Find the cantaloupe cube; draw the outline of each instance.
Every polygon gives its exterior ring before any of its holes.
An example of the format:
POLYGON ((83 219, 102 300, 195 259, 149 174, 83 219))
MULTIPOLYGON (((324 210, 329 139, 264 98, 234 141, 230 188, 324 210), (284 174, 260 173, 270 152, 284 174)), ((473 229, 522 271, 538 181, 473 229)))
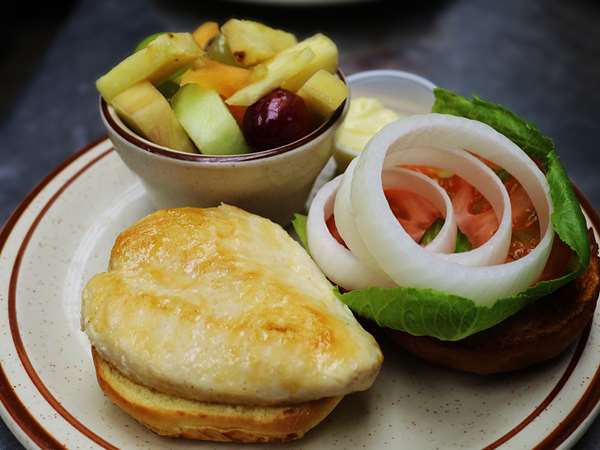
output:
POLYGON ((129 56, 96 81, 96 87, 106 101, 111 102, 114 97, 135 84, 145 80, 158 84, 167 78, 178 69, 188 64, 202 54, 202 50, 197 45, 190 33, 166 33, 159 36, 142 49, 129 56))
POLYGON ((203 67, 194 70, 190 70, 183 74, 180 84, 181 86, 191 83, 195 83, 206 89, 216 90, 221 95, 226 98, 231 96, 236 92, 244 87, 248 84, 249 80, 250 71, 246 69, 223 64, 207 59, 205 59, 203 67))
POLYGON ((266 60, 272 57, 278 53, 296 44, 297 40, 293 34, 280 30, 272 28, 260 23, 247 20, 230 19, 220 28, 223 34, 234 58, 239 65, 246 66, 251 66, 266 60))
POLYGON ((235 119, 239 126, 242 128, 247 107, 242 106, 230 105, 226 105, 228 108, 231 114, 235 119))
POLYGON ((132 86, 113 98, 112 104, 123 121, 132 129, 154 143, 177 150, 185 152, 195 152, 195 148, 177 119, 168 102, 160 92, 148 81, 143 81, 132 86))
POLYGON ((216 36, 219 32, 219 27, 218 23, 209 21, 201 24, 192 34, 193 37, 196 43, 200 48, 204 49, 210 40, 216 36))
POLYGON ((324 70, 319 70, 310 78, 306 82, 296 93, 302 97, 309 108, 317 113, 321 116, 327 118, 337 109, 348 96, 349 91, 348 88, 342 80, 336 76, 324 70))

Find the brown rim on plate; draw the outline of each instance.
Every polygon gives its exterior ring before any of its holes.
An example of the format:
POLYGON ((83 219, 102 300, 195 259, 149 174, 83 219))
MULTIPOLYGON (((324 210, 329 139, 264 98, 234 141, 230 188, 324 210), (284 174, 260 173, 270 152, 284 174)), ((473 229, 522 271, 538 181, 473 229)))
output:
MULTIPOLYGON (((20 400, 7 377, 0 362, 0 399, 5 409, 18 426, 22 429, 29 438, 41 448, 65 449, 64 445, 58 441, 49 433, 44 429, 26 407, 20 400)), ((86 146, 69 157, 54 169, 39 183, 34 187, 12 213, 4 224, 0 233, 0 254, 3 249, 6 242, 12 230, 25 210, 42 189, 71 163, 102 142, 106 140, 106 137, 101 137, 86 146)))
MULTIPOLYGON (((349 103, 347 97, 344 101, 336 110, 328 120, 321 124, 307 135, 291 143, 271 149, 243 154, 226 156, 206 155, 198 153, 187 153, 174 150, 153 143, 141 137, 136 133, 117 122, 109 109, 108 103, 100 96, 100 112, 103 118, 113 131, 129 143, 134 145, 150 153, 177 160, 193 162, 211 163, 211 164, 252 161, 286 153, 299 147, 320 136, 331 127, 343 114, 349 103)), ((337 74, 347 86, 346 79, 342 71, 338 69, 337 74)))
MULTIPOLYGON (((19 249, 13 265, 9 288, 8 309, 10 330, 17 353, 24 369, 39 392, 53 409, 76 429, 100 446, 107 449, 117 448, 93 432, 67 411, 46 387, 30 361, 20 336, 16 307, 16 291, 20 265, 30 239, 46 213, 63 192, 79 177, 100 160, 110 154, 114 149, 108 149, 83 166, 59 187, 55 193, 46 201, 29 227, 19 249)), ((52 435, 39 424, 15 392, 0 364, 0 400, 14 421, 32 441, 44 448, 65 448, 52 435)), ((554 449, 568 438, 590 414, 600 401, 600 365, 586 390, 564 420, 540 443, 535 447, 539 450, 554 449)), ((591 323, 584 330, 565 372, 551 391, 529 415, 504 435, 485 448, 493 449, 508 441, 522 430, 538 416, 554 399, 569 379, 578 363, 587 342, 591 328, 591 323)), ((65 161, 40 182, 16 209, 5 224, 0 234, 0 251, 1 251, 22 214, 45 186, 49 183, 71 163, 94 148, 101 140, 91 144, 65 161)), ((575 187, 576 193, 583 208, 588 215, 595 229, 600 232, 600 217, 583 194, 575 187)))

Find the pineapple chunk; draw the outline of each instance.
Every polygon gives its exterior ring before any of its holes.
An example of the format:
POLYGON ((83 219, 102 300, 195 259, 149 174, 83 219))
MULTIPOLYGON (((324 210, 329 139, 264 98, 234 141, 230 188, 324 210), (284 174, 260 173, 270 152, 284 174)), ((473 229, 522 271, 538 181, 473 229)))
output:
POLYGON ((296 45, 284 51, 283 53, 297 51, 305 48, 309 48, 315 53, 315 58, 293 77, 285 81, 281 87, 288 90, 295 92, 314 74, 319 70, 324 70, 330 73, 336 73, 338 66, 338 51, 336 45, 331 39, 324 35, 319 33, 302 41, 296 45))
POLYGON ((277 64, 277 57, 286 54, 309 48, 314 52, 315 58, 293 77, 285 81, 281 87, 291 91, 295 92, 316 72, 322 69, 334 74, 338 67, 338 51, 334 42, 325 35, 318 33, 281 52, 280 54, 268 61, 254 66, 250 77, 251 81, 255 81, 264 78, 270 67, 273 63, 277 64))
POLYGON ((268 70, 265 77, 241 89, 226 100, 227 105, 248 106, 254 103, 263 96, 273 90, 281 86, 284 81, 292 77, 302 70, 315 56, 313 52, 310 48, 306 48, 297 52, 293 52, 277 55, 269 65, 268 70))
POLYGON ((213 60, 221 63, 230 65, 235 66, 240 66, 235 59, 232 54, 229 46, 223 34, 219 32, 209 43, 206 48, 207 57, 213 60))
POLYGON ((310 78, 306 82, 298 91, 297 94, 302 97, 309 108, 327 119, 342 103, 348 96, 349 91, 344 82, 336 76, 324 70, 319 70, 310 78))
POLYGON ((278 53, 296 44, 298 39, 292 34, 284 31, 271 28, 261 23, 245 20, 231 19, 223 25, 221 29, 236 62, 243 66, 251 66, 266 60, 274 56, 278 53))
POLYGON ((178 69, 188 64, 201 55, 202 51, 197 45, 190 33, 166 33, 157 37, 144 48, 129 56, 96 81, 96 87, 106 101, 111 102, 114 97, 140 81, 147 80, 153 83, 158 84, 178 69))
POLYGON ((200 48, 204 49, 210 40, 219 34, 219 25, 215 22, 208 21, 201 24, 192 34, 192 35, 196 43, 200 48))
POLYGON ((134 50, 134 52, 136 52, 146 47, 147 47, 147 45, 153 41, 161 35, 167 33, 165 32, 159 32, 146 36, 143 40, 138 43, 134 50))
POLYGON ((250 82, 254 82, 259 80, 265 78, 268 72, 267 64, 263 63, 255 66, 251 68, 250 73, 249 80, 250 82))
POLYGON ((182 77, 180 82, 181 86, 191 83, 195 83, 206 89, 214 89, 221 95, 227 98, 248 84, 250 71, 244 68, 231 66, 207 59, 204 63, 204 67, 199 68, 195 70, 188 70, 182 77))
POLYGON ((149 81, 143 81, 127 89, 113 98, 112 104, 119 115, 129 127, 154 143, 180 151, 194 153, 195 149, 183 128, 178 121, 168 102, 158 90, 149 81))

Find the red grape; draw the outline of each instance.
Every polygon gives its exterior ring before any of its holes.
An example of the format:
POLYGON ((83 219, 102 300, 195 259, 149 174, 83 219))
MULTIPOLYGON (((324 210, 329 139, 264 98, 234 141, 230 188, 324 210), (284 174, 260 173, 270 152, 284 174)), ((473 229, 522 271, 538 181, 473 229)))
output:
POLYGON ((312 127, 311 115, 302 98, 290 91, 278 88, 262 97, 248 108, 244 117, 243 128, 244 136, 251 147, 257 151, 278 147, 297 140, 310 132, 312 127))

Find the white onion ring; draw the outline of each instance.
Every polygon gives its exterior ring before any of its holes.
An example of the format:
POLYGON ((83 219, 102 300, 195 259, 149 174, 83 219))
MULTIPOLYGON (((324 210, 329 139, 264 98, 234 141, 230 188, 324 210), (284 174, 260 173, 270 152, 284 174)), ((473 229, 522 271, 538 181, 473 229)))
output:
POLYGON ((373 270, 382 274, 385 278, 390 279, 381 270, 375 259, 371 254, 363 242, 355 225, 354 212, 351 200, 351 185, 353 173, 358 159, 353 159, 342 176, 342 180, 337 192, 334 207, 334 217, 337 230, 348 248, 357 258, 367 265, 373 270))
MULTIPOLYGON (((531 159, 509 139, 482 123, 458 117, 435 114, 409 117, 389 125, 373 138, 357 160, 351 164, 343 178, 335 205, 335 217, 338 230, 358 261, 380 276, 383 271, 399 286, 433 289, 469 298, 481 306, 490 306, 497 300, 517 293, 529 287, 541 274, 548 258, 554 235, 550 222, 552 209, 547 182, 543 174, 531 159), (498 230, 487 243, 472 251, 459 254, 444 254, 442 249, 422 248, 407 234, 390 209, 383 191, 384 184, 395 176, 390 168, 398 164, 415 164, 432 166, 452 171, 476 187, 492 204, 500 225, 498 230), (461 149, 469 149, 484 158, 504 168, 521 184, 531 199, 539 219, 542 240, 528 255, 513 262, 500 264, 505 259, 510 243, 510 202, 505 188, 493 171, 472 155, 461 149)), ((450 210, 446 209, 446 223, 450 215, 450 210)), ((440 198, 434 204, 439 208, 440 198)))
MULTIPOLYGON (((383 187, 400 187, 406 190, 422 195, 434 205, 447 219, 435 239, 426 246, 431 251, 449 253, 454 251, 457 231, 451 200, 445 190, 432 180, 424 175, 410 170, 395 167, 384 172, 382 181, 383 187)), ((352 254, 389 282, 388 284, 393 284, 389 278, 381 269, 363 242, 354 224, 353 209, 350 200, 350 187, 356 159, 351 162, 346 171, 337 192, 334 207, 334 216, 337 230, 352 254)))
POLYGON ((487 165, 467 151, 450 149, 422 148, 417 147, 398 152, 393 152, 386 157, 384 164, 394 166, 400 164, 422 165, 442 168, 459 176, 472 185, 489 201, 496 215, 499 225, 498 229, 488 241, 476 249, 461 253, 444 254, 443 258, 463 265, 476 266, 483 266, 504 263, 510 248, 512 228, 512 212, 510 200, 507 190, 500 179, 487 165))
POLYGON ((436 236, 430 243, 425 246, 429 251, 447 254, 449 254, 455 250, 456 244, 457 226, 452 203, 446 191, 440 187, 438 183, 425 175, 408 169, 397 167, 383 171, 382 183, 384 188, 390 186, 406 190, 420 195, 431 202, 442 214, 445 219, 444 224, 436 236))
MULTIPOLYGON (((382 287, 394 287, 395 283, 377 266, 371 267, 367 265, 337 241, 331 234, 325 221, 332 215, 333 203, 338 201, 342 176, 338 176, 320 189, 312 203, 309 213, 307 225, 307 237, 312 256, 330 280, 347 289, 360 289, 373 286, 382 287)), ((420 173, 401 168, 394 168, 383 173, 383 185, 395 187, 418 193, 430 201, 448 218, 437 236, 426 248, 448 252, 454 251, 457 230, 450 198, 446 192, 434 181, 420 173)))
POLYGON ((311 205, 307 221, 307 239, 311 255, 328 278, 335 283, 347 289, 361 289, 374 286, 387 287, 393 287, 394 283, 383 273, 379 271, 373 271, 356 257, 333 237, 327 228, 326 221, 331 215, 336 192, 341 181, 342 174, 323 186, 318 192, 311 205))

